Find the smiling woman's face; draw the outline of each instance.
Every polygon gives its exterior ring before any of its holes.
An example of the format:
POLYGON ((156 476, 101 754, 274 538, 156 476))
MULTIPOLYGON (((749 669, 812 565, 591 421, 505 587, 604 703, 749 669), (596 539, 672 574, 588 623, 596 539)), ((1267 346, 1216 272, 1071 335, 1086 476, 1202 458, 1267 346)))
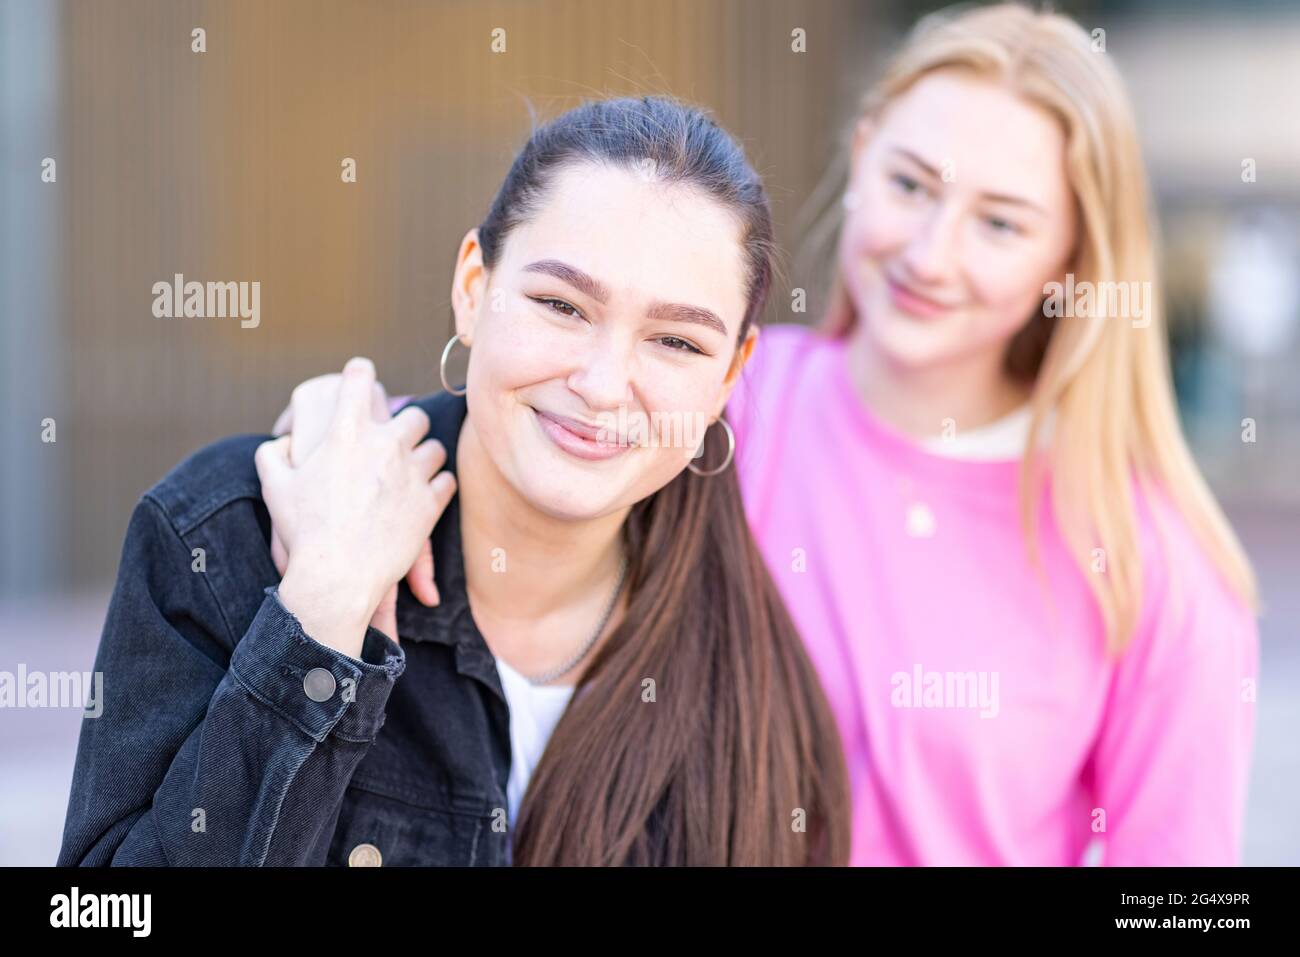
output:
POLYGON ((458 331, 471 345, 466 398, 475 433, 503 477, 534 507, 557 518, 595 518, 640 501, 667 484, 687 465, 705 426, 720 414, 753 343, 753 331, 740 351, 735 347, 746 308, 746 278, 739 219, 699 191, 641 177, 637 171, 582 163, 558 170, 539 210, 506 237, 499 263, 486 275, 475 230, 462 243, 452 292, 458 331))
POLYGON ((1076 238, 1076 215, 1066 167, 1064 131, 1049 113, 1002 86, 949 69, 928 74, 891 102, 875 125, 862 124, 855 147, 850 193, 856 200, 847 213, 839 250, 839 269, 862 322, 859 332, 883 355, 900 366, 921 369, 970 358, 1000 359, 1012 337, 1040 307, 1045 284, 1061 278, 1076 238))

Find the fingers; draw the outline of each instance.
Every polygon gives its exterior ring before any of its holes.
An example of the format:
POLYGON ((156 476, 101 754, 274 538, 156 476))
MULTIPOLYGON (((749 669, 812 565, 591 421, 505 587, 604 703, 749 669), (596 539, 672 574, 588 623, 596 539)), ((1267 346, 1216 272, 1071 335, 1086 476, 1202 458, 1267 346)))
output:
MULTIPOLYGON (((440 596, 435 579, 431 540, 425 539, 420 551, 405 578, 414 596, 427 606, 440 605, 440 596)), ((445 471, 438 474, 429 484, 434 498, 436 516, 434 522, 439 521, 456 490, 457 485, 455 475, 445 471)), ((437 440, 429 440, 416 449, 415 455, 435 455, 440 459, 445 459, 445 453, 437 440)))
MULTIPOLYGON (((433 606, 440 604, 440 594, 436 584, 434 563, 431 547, 431 540, 426 539, 412 566, 405 577, 414 596, 426 605, 433 606)), ((442 515, 455 492, 457 485, 455 477, 451 472, 444 471, 438 474, 429 485, 434 498, 436 516, 433 524, 441 520, 442 515)))
POLYGON ((301 465, 315 448, 324 440, 336 411, 343 377, 340 373, 328 373, 301 382, 294 389, 291 397, 289 430, 293 436, 291 452, 291 463, 296 466, 301 465))
POLYGON ((430 421, 428 415, 417 406, 411 405, 401 410, 385 427, 395 432, 404 448, 411 449, 423 440, 430 430, 430 421))
POLYGON ((255 464, 262 486, 272 485, 292 468, 289 459, 291 435, 284 435, 276 439, 265 441, 258 446, 255 452, 255 464))
POLYGON ((376 422, 387 422, 392 416, 388 407, 388 397, 382 384, 376 381, 372 389, 371 417, 376 422))
POLYGON ((425 539, 419 554, 407 574, 406 579, 411 590, 415 597, 428 606, 436 606, 441 602, 434 575, 434 565, 430 540, 425 539))
POLYGON ((337 404, 337 392, 342 376, 332 373, 311 378, 300 383, 293 390, 291 395, 288 433, 292 436, 290 463, 296 467, 301 466, 309 454, 323 439, 337 404))
MULTIPOLYGON (((285 435, 277 439, 261 443, 255 451, 255 464, 262 488, 262 498, 268 502, 269 509, 272 498, 273 490, 291 469, 289 458, 291 436, 285 435)), ((271 535, 271 555, 277 572, 282 576, 286 573, 289 555, 273 521, 271 535)))
POLYGON ((412 454, 412 460, 420 470, 421 477, 426 481, 430 481, 446 462, 446 449, 437 439, 429 439, 417 445, 412 454))
POLYGON ((447 470, 437 475, 430 484, 434 496, 437 514, 440 519, 456 490, 457 484, 455 475, 447 470))
POLYGON ((370 359, 363 357, 352 357, 344 367, 333 421, 331 425, 342 425, 351 429, 359 429, 370 417, 372 405, 372 392, 376 377, 374 364, 370 359))
POLYGON ((281 412, 275 423, 271 432, 272 436, 280 436, 292 431, 293 413, 292 403, 281 412))

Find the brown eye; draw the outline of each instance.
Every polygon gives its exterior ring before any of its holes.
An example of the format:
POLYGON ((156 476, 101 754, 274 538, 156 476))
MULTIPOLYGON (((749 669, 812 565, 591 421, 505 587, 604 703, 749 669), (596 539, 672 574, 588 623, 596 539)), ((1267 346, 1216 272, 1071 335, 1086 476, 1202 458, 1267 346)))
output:
POLYGON ((680 351, 698 354, 703 354, 703 352, 691 343, 683 339, 672 336, 661 337, 657 340, 675 351, 680 351))
POLYGON ((582 314, 577 308, 562 300, 549 297, 529 297, 534 301, 548 306, 554 311, 558 312, 562 315, 581 318, 582 314))

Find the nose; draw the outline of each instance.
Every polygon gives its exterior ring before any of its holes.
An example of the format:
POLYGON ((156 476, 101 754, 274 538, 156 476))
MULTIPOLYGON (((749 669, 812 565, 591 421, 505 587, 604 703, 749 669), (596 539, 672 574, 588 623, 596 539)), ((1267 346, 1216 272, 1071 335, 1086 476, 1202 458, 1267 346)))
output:
POLYGON ((935 205, 928 216, 921 222, 905 247, 902 258, 904 264, 912 276, 922 283, 940 284, 950 279, 956 270, 959 213, 954 204, 940 204, 935 205))
POLYGON ((568 387, 582 398, 588 409, 595 411, 610 411, 632 403, 632 389, 634 356, 631 344, 622 342, 619 336, 601 335, 594 338, 590 348, 582 358, 578 366, 568 377, 568 387))

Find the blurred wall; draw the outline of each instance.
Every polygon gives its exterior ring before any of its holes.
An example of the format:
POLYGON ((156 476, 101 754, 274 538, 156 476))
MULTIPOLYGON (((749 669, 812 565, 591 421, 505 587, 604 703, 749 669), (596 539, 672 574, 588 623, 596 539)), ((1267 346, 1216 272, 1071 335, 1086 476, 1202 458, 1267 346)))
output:
MULTIPOLYGON (((789 287, 816 287, 816 277, 793 275, 796 213, 822 177, 861 90, 918 15, 942 3, 750 0, 599 0, 387 2, 220 0, 11 0, 4 4, 4 256, 6 421, 0 515, 7 530, 0 597, 111 582, 131 505, 142 491, 188 452, 226 433, 268 430, 297 380, 339 367, 353 353, 371 355, 392 392, 422 392, 436 388, 436 360, 450 330, 448 289, 454 252, 465 231, 477 224, 530 125, 596 95, 668 92, 706 105, 743 140, 768 184, 788 266, 769 317, 810 322, 789 312, 789 287), (188 280, 260 282, 261 323, 247 330, 235 319, 155 319, 152 286, 179 273, 188 280), (57 159, 57 184, 42 183, 36 174, 45 155, 57 159), (58 442, 40 444, 40 421, 56 419, 58 442), (341 182, 343 159, 357 163, 357 183, 341 182), (806 31, 806 53, 791 51, 794 29, 806 31), (194 29, 205 30, 206 52, 192 51, 194 29)), ((1132 90, 1164 232, 1176 369, 1184 414, 1202 466, 1225 499, 1300 502, 1300 343, 1295 335, 1265 356, 1240 356, 1216 336, 1210 278, 1240 216, 1260 210, 1276 214, 1294 234, 1300 218, 1300 124, 1294 119, 1300 12, 1274 3, 1062 3, 1089 30, 1100 27, 1132 90), (1259 442, 1243 445, 1238 423, 1247 414, 1259 420, 1259 442), (1259 164, 1255 183, 1240 180, 1243 155, 1259 164)))
MULTIPOLYGON (((776 2, 355 3, 133 0, 113 3, 69 2, 48 7, 57 27, 58 123, 57 169, 63 237, 56 254, 62 305, 23 327, 55 338, 59 367, 54 375, 19 369, 17 385, 58 420, 57 443, 46 450, 73 493, 60 498, 61 538, 22 587, 62 587, 112 579, 130 508, 141 492, 187 452, 226 433, 268 430, 299 379, 339 368, 351 354, 370 354, 392 391, 423 392, 437 388, 436 360, 451 328, 448 290, 455 251, 465 231, 477 224, 532 123, 599 94, 670 93, 706 104, 746 145, 769 182, 784 242, 795 207, 819 175, 842 103, 839 44, 869 31, 866 6, 836 1, 792 6, 776 2), (237 319, 154 318, 152 285, 178 273, 188 281, 261 281, 261 325, 242 329, 237 319), (809 54, 791 52, 791 29, 807 30, 809 54), (341 162, 356 160, 357 183, 342 183, 341 162), (206 30, 206 53, 192 52, 192 29, 206 30), (492 52, 493 29, 504 29, 505 52, 492 52)), ((3 496, 8 518, 20 515, 31 495, 3 496)), ((38 434, 31 421, 22 422, 27 446, 38 434)))

